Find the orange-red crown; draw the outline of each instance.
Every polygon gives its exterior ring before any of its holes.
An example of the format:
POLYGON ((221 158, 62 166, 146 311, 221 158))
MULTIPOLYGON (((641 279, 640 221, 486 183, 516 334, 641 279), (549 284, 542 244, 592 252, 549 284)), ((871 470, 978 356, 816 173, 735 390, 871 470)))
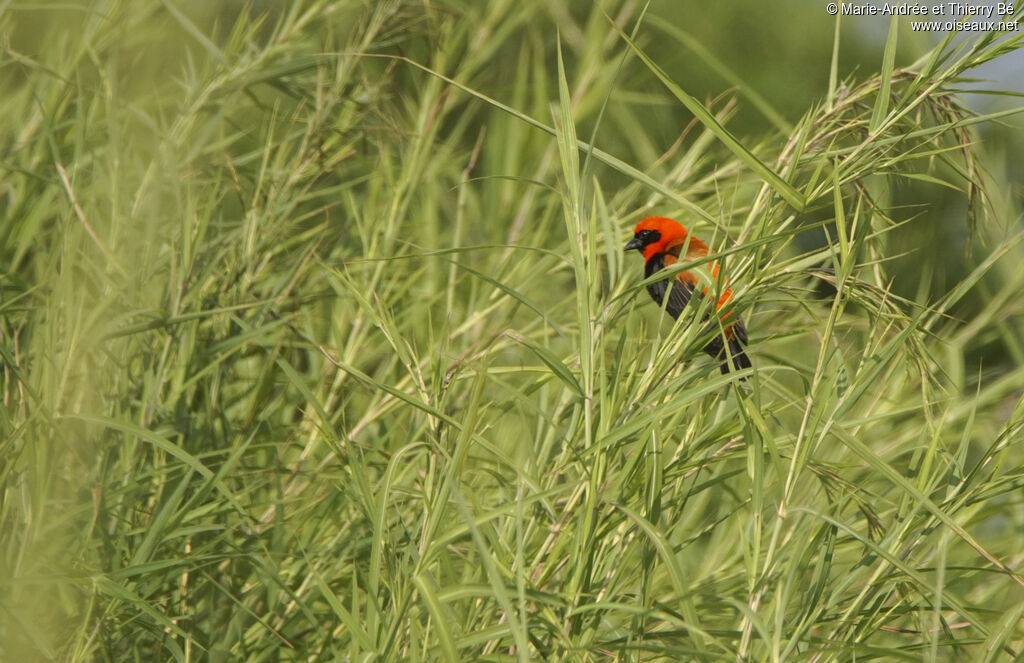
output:
POLYGON ((649 259, 653 255, 665 252, 668 247, 682 244, 688 236, 688 232, 684 226, 670 218, 657 216, 650 216, 639 222, 635 228, 635 236, 647 231, 655 231, 658 235, 657 239, 643 245, 642 249, 645 259, 649 259))
POLYGON ((670 236, 674 238, 684 237, 688 234, 686 228, 676 221, 670 218, 658 216, 649 216, 640 221, 635 228, 635 233, 645 230, 657 230, 663 237, 670 236))

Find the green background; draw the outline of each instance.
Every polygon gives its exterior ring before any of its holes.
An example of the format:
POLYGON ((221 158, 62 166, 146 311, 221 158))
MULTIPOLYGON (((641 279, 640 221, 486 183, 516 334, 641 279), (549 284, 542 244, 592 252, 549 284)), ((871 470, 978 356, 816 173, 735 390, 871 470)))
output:
POLYGON ((831 18, 821 3, 573 2, 165 2, 7 3, 0 5, 0 385, 0 661, 90 660, 1015 661, 1023 650, 1024 345, 1021 202, 1020 33, 958 37, 912 32, 908 19, 831 18), (641 259, 620 249, 646 214, 674 216, 715 249, 750 332, 754 369, 742 383, 704 356, 699 310, 673 324, 645 295, 641 259))

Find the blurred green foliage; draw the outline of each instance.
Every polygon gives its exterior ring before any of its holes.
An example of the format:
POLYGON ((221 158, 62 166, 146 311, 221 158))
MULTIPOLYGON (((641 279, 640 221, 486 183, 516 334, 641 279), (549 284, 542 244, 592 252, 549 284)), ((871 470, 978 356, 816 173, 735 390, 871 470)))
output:
MULTIPOLYGON (((844 19, 832 76, 834 20, 809 3, 651 3, 593 2, 121 2, 9 3, 0 10, 0 265, 0 347, 4 404, 0 426, 0 660, 805 660, 902 657, 929 660, 1011 660, 1021 652, 1022 410, 1019 117, 1005 115, 972 125, 954 90, 976 64, 1020 56, 1020 35, 978 37, 961 51, 901 28, 892 66, 883 59, 887 32, 844 19), (640 264, 620 251, 633 223, 651 211, 677 216, 726 256, 758 368, 743 389, 701 357, 697 325, 668 325, 642 292, 640 264), (707 112, 695 120, 620 36, 636 29, 636 44, 707 112), (811 203, 795 211, 751 167, 764 163, 811 203)), ((1017 100, 996 84, 995 99, 1010 107, 1017 100)))

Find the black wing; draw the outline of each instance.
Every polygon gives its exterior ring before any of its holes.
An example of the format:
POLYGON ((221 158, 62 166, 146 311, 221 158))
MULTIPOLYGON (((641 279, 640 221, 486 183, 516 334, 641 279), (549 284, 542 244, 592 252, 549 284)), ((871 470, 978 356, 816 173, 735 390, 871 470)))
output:
MULTIPOLYGON (((732 326, 731 330, 735 338, 745 345, 748 343, 747 331, 744 322, 740 319, 737 318, 735 323, 732 326)), ((734 312, 732 316, 736 316, 734 312)))
MULTIPOLYGON (((691 286, 681 281, 678 276, 674 278, 668 277, 664 280, 654 282, 647 285, 648 292, 654 301, 661 306, 665 297, 666 291, 668 291, 668 300, 663 309, 674 318, 678 318, 691 299, 694 291, 691 286)), ((645 276, 649 277, 666 267, 662 254, 655 254, 645 264, 645 276)))
MULTIPOLYGON (((705 352, 716 359, 724 360, 721 365, 721 373, 728 373, 732 367, 743 369, 751 367, 751 362, 743 346, 748 343, 747 331, 744 323, 734 312, 727 316, 726 323, 731 318, 736 321, 727 326, 725 335, 714 335, 704 348, 705 352), (728 355, 725 349, 728 344, 728 355)), ((674 318, 678 318, 693 297, 695 291, 693 286, 683 280, 688 272, 680 272, 675 278, 667 277, 666 279, 649 284, 647 288, 653 300, 661 306, 668 291, 668 301, 664 303, 664 310, 674 318)), ((645 264, 645 277, 650 277, 667 266, 663 254, 655 254, 645 264)), ((702 320, 707 322, 711 316, 709 312, 702 320)), ((724 324, 716 319, 715 326, 724 324)))

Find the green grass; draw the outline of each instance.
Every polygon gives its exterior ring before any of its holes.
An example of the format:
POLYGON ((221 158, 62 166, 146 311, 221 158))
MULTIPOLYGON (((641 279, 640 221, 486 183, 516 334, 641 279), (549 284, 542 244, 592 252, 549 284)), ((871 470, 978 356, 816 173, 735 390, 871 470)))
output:
POLYGON ((999 138, 1000 125, 1020 126, 1019 103, 983 115, 965 111, 956 93, 977 66, 1021 47, 1021 33, 951 39, 907 56, 905 21, 895 25, 871 65, 847 76, 837 29, 828 79, 806 81, 820 101, 796 116, 778 108, 750 70, 733 70, 711 44, 633 3, 299 1, 206 9, 198 2, 113 2, 3 6, 4 53, 0 62, 0 353, 4 404, 0 426, 0 660, 9 661, 469 661, 1013 661, 1024 655, 1024 252, 1018 160, 999 138), (742 383, 705 357, 698 310, 673 325, 645 295, 641 260, 620 250, 638 219, 654 213, 678 218, 716 249, 751 334, 753 369, 742 383), (688 90, 665 63, 666 43, 722 78, 719 98, 688 90), (768 133, 733 126, 741 104, 764 116, 768 133))

